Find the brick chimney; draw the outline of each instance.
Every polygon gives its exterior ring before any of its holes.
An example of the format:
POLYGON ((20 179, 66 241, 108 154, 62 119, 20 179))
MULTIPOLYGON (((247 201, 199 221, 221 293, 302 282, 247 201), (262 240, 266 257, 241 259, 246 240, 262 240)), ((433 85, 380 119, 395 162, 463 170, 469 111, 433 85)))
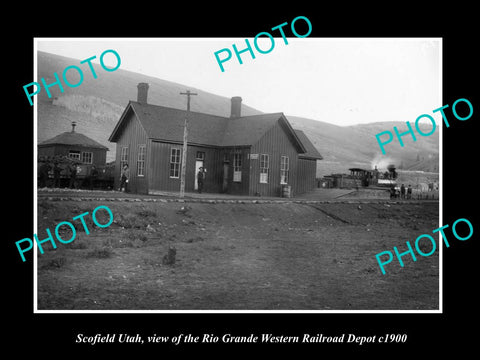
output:
POLYGON ((241 105, 242 99, 240 96, 236 96, 231 98, 231 113, 230 117, 233 118, 240 117, 241 115, 241 105))
POLYGON ((138 90, 137 97, 137 102, 145 104, 147 103, 148 91, 149 86, 148 83, 139 83, 137 86, 138 90))

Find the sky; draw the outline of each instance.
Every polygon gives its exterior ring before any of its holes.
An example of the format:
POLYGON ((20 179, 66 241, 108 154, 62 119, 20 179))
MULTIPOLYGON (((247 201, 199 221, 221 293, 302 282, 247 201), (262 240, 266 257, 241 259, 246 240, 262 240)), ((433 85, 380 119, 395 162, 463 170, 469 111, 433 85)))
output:
MULTIPOLYGON (((274 39, 273 49, 265 54, 258 52, 252 39, 248 39, 255 55, 254 60, 248 51, 241 53, 243 64, 239 64, 232 47, 234 43, 239 51, 246 48, 245 38, 45 38, 35 38, 37 50, 82 60, 97 55, 97 60, 106 49, 114 49, 121 57, 121 69, 127 70, 193 87, 226 97, 241 96, 244 104, 265 112, 276 112, 318 120, 342 126, 383 121, 409 121, 413 123, 420 114, 431 114, 439 124, 442 118, 439 113, 433 114, 432 110, 442 106, 441 88, 442 52, 441 38, 287 38, 288 44, 280 37, 274 39), (221 70, 213 53, 228 48, 232 53, 231 59, 223 63, 225 71, 221 70)), ((260 37, 258 43, 259 48, 265 51, 273 46, 268 37, 260 37)), ((105 58, 107 67, 113 55, 105 58)), ((219 56, 223 58, 228 53, 222 52, 219 56)))

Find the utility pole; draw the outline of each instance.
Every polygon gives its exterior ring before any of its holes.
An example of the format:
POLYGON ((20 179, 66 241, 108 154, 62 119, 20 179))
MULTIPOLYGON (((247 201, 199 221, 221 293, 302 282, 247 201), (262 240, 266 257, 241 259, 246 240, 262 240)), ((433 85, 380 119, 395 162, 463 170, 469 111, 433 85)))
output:
POLYGON ((183 198, 185 193, 185 183, 186 172, 187 150, 187 145, 188 131, 187 127, 188 123, 188 119, 190 112, 190 96, 194 95, 198 95, 197 93, 193 93, 188 90, 184 93, 179 94, 187 96, 187 112, 185 117, 184 126, 183 146, 182 157, 180 187, 180 197, 183 198))

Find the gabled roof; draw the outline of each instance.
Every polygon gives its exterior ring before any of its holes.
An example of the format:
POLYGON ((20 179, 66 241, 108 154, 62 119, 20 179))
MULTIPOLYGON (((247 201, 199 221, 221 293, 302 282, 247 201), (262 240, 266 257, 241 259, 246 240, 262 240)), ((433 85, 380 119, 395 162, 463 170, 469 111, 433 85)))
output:
POLYGON ((322 160, 323 158, 321 155, 312 143, 308 138, 303 131, 295 129, 296 130, 294 130, 300 140, 304 146, 306 150, 306 152, 302 154, 298 155, 302 158, 306 158, 322 160))
MULTIPOLYGON (((129 105, 137 117, 149 138, 159 140, 178 142, 183 141, 184 122, 187 111, 183 110, 161 106, 146 104, 130 101, 129 105)), ((188 123, 188 139, 189 143, 207 145, 220 146, 222 138, 218 134, 223 133, 226 126, 225 118, 218 116, 196 112, 190 112, 188 123)), ((115 128, 109 140, 115 137, 115 128)))
POLYGON ((103 149, 108 150, 107 147, 84 135, 80 133, 69 131, 71 132, 65 132, 58 135, 50 139, 44 141, 37 146, 42 147, 54 145, 64 145, 79 146, 91 148, 103 149))
POLYGON ((223 139, 222 146, 233 146, 252 145, 258 142, 265 132, 274 126, 275 124, 283 115, 282 113, 269 113, 271 114, 266 114, 247 116, 235 118, 225 118, 224 120, 227 124, 226 128, 222 136, 223 139))
MULTIPOLYGON (((291 140, 301 153, 307 151, 303 143, 298 137, 283 113, 272 113, 231 118, 190 111, 188 122, 188 143, 193 144, 223 147, 228 146, 247 146, 256 144, 264 134, 278 122, 282 123, 291 140)), ((156 140, 172 142, 182 142, 185 116, 187 112, 183 110, 161 106, 130 101, 123 113, 109 138, 110 142, 116 142, 122 131, 123 124, 133 111, 146 133, 148 138, 156 140)))

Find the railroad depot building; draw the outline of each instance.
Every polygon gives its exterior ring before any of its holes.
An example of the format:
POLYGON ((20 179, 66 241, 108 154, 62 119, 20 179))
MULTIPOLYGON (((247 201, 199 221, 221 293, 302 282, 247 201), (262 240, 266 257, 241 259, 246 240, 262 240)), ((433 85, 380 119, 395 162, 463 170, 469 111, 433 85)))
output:
MULTIPOLYGON (((241 97, 232 97, 231 102, 231 117, 225 117, 196 112, 188 112, 188 140, 185 185, 185 192, 194 192, 197 188, 197 173, 200 167, 206 169, 203 192, 254 196, 283 196, 286 190, 292 195, 301 194, 316 187, 316 176, 317 160, 322 160, 321 156, 303 132, 294 130, 283 113, 275 113, 247 116, 241 116, 241 97)), ((148 84, 139 83, 137 101, 130 100, 108 140, 116 143, 115 188, 119 186, 121 168, 127 162, 130 169, 129 192, 149 194, 180 191, 180 182, 184 123, 187 111, 147 103, 148 84)))

